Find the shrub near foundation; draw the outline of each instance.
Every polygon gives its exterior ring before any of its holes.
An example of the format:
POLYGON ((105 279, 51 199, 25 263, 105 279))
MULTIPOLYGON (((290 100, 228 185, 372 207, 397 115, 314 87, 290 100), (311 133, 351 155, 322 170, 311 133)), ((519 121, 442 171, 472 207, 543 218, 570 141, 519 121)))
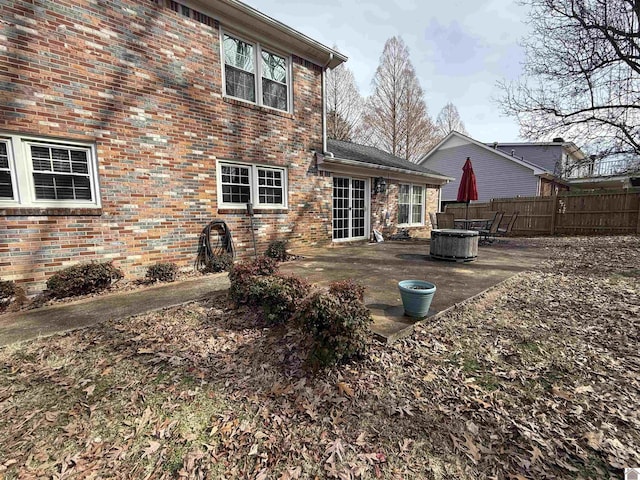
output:
POLYGON ((296 310, 297 305, 309 294, 310 286, 307 282, 295 276, 271 275, 267 276, 255 276, 250 280, 249 287, 248 303, 261 307, 266 321, 270 324, 281 324, 289 320, 296 310))
POLYGON ((288 261, 289 256, 287 252, 288 244, 287 240, 275 240, 270 243, 267 248, 265 252, 265 256, 276 260, 282 262, 288 261))
POLYGON ((245 304, 249 301, 250 287, 254 277, 260 277, 272 275, 277 272, 277 263, 274 259, 263 256, 251 261, 247 261, 233 265, 229 272, 229 279, 230 283, 229 294, 232 300, 237 304, 245 304))
POLYGON ((98 292, 104 290, 119 280, 124 276, 121 270, 113 265, 111 261, 110 262, 97 263, 79 264, 66 268, 52 276, 47 282, 47 288, 51 295, 57 298, 62 298, 98 292))
POLYGON ((178 266, 174 263, 169 262, 165 263, 159 263, 149 266, 146 272, 146 279, 149 281, 154 282, 158 281, 163 282, 171 282, 175 281, 178 271, 178 266))
POLYGON ((23 289, 12 281, 0 281, 0 312, 3 312, 13 306, 19 307, 26 302, 27 298, 23 289))
POLYGON ((311 366, 317 368, 329 366, 344 362, 366 352, 369 329, 372 319, 369 311, 363 303, 364 288, 352 282, 337 282, 330 285, 329 292, 314 292, 302 303, 295 316, 296 322, 302 330, 308 333, 311 339, 311 350, 309 354, 308 361, 311 366))
POLYGON ((229 271, 233 265, 233 255, 226 253, 221 254, 212 256, 206 264, 205 267, 202 271, 204 273, 217 273, 227 271, 229 271))

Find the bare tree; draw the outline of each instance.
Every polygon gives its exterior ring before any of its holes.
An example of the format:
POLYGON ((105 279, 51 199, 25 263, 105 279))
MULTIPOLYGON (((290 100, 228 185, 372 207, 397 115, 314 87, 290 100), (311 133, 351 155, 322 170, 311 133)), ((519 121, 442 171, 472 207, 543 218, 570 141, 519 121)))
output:
POLYGON ((401 148, 401 156, 410 161, 416 161, 424 155, 437 141, 437 131, 435 126, 428 113, 427 106, 424 100, 424 92, 414 71, 413 66, 409 65, 406 71, 405 82, 406 82, 401 114, 401 128, 404 136, 401 148))
POLYGON ((334 139, 351 141, 357 133, 362 113, 363 105, 363 99, 356 84, 354 76, 350 69, 344 63, 331 70, 327 71, 326 83, 327 121, 327 133, 329 137, 334 139))
POLYGON ((414 161, 426 151, 431 143, 433 134, 433 126, 428 114, 422 89, 410 60, 408 48, 400 37, 392 37, 385 44, 373 81, 373 93, 366 101, 364 119, 364 131, 368 133, 367 142, 392 154, 414 161))
POLYGON ((436 121, 436 127, 439 138, 443 138, 451 132, 456 131, 465 135, 469 135, 467 131, 456 106, 452 102, 448 102, 441 110, 438 115, 436 121))
POLYGON ((600 157, 623 154, 640 155, 640 0, 523 0, 523 4, 531 6, 529 17, 533 33, 525 40, 526 56, 524 76, 518 83, 503 83, 504 95, 501 101, 505 113, 518 117, 522 136, 534 139, 550 138, 559 135, 563 135, 583 144, 600 157))

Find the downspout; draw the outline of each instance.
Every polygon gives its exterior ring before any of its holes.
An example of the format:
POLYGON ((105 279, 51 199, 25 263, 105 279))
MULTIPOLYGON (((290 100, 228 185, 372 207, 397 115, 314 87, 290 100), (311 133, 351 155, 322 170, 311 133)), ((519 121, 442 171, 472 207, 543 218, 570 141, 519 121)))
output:
POLYGON ((333 53, 329 53, 329 58, 327 62, 323 67, 322 72, 322 79, 321 83, 322 95, 322 134, 323 142, 322 149, 323 153, 327 153, 327 122, 326 99, 326 70, 329 64, 330 64, 334 57, 333 53))

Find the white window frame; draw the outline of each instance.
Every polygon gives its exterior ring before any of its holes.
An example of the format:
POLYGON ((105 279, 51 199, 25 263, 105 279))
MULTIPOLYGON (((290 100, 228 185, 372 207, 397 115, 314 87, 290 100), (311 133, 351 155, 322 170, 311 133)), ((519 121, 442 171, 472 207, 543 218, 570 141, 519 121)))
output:
POLYGON ((415 226, 425 226, 425 216, 426 194, 426 190, 424 185, 404 183, 398 185, 398 211, 397 215, 399 216, 399 209, 400 201, 399 203, 400 187, 403 186, 409 186, 409 223, 399 223, 399 218, 398 219, 398 226, 410 227, 415 226), (413 188, 418 186, 422 191, 422 200, 420 217, 420 222, 411 222, 413 215, 413 188))
POLYGON ((96 149, 94 144, 74 141, 52 139, 39 137, 11 134, 0 132, 0 141, 8 142, 9 164, 12 176, 13 199, 0 199, 0 207, 35 208, 101 208, 101 204, 96 149), (88 177, 90 181, 90 185, 92 200, 40 200, 36 199, 33 164, 31 157, 30 146, 39 144, 46 147, 79 149, 87 151, 88 161, 88 177))
POLYGON ((291 56, 283 53, 283 52, 260 43, 246 38, 231 31, 220 28, 220 35, 219 39, 220 47, 220 54, 222 73, 222 91, 224 97, 255 105, 278 112, 292 113, 292 65, 291 56), (254 89, 256 102, 252 102, 248 100, 230 95, 226 91, 226 76, 224 44, 224 36, 226 35, 235 38, 253 46, 255 71, 253 72, 254 76, 254 89), (263 104, 262 74, 263 76, 262 59, 262 50, 267 52, 284 58, 286 62, 287 88, 287 109, 283 110, 263 104))
POLYGON ((223 201, 222 182, 222 166, 236 166, 247 167, 249 171, 250 200, 254 209, 277 210, 284 210, 288 208, 288 169, 285 167, 281 167, 235 161, 219 160, 216 167, 217 194, 218 208, 237 209, 246 209, 246 203, 232 203, 223 201), (260 203, 259 198, 258 170, 265 170, 280 171, 282 174, 283 203, 279 204, 265 203, 260 203))

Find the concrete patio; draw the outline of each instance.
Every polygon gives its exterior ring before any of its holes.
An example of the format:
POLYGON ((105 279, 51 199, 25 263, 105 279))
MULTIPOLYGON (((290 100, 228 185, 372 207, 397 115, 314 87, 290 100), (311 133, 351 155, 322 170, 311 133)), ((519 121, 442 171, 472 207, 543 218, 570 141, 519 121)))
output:
MULTIPOLYGON (((295 251, 303 258, 280 265, 281 272, 296 274, 313 283, 325 285, 333 281, 351 278, 366 286, 365 301, 374 318, 373 331, 381 341, 391 342, 412 332, 416 321, 405 316, 397 286, 398 281, 406 279, 424 279, 436 284, 437 291, 431 306, 430 317, 441 313, 459 303, 471 298, 520 272, 531 268, 544 259, 544 254, 516 239, 509 239, 490 246, 480 247, 477 261, 462 263, 434 260, 429 257, 429 242, 422 240, 397 241, 374 244, 336 245, 329 247, 295 251)), ((110 319, 122 318, 206 298, 213 292, 226 290, 229 286, 227 274, 217 274, 169 284, 165 284, 137 291, 115 293, 42 308, 0 315, 0 346, 88 326, 110 319)))
POLYGON ((530 269, 544 259, 543 253, 515 239, 504 239, 492 245, 481 246, 476 260, 464 263, 435 260, 429 257, 429 242, 424 240, 396 241, 372 244, 340 245, 296 251, 305 258, 283 264, 281 272, 297 274, 310 282, 325 285, 333 281, 351 278, 366 286, 365 301, 374 318, 373 332, 384 341, 391 342, 412 332, 415 320, 405 316, 397 285, 400 280, 421 279, 436 283, 437 291, 431 306, 430 316, 440 313, 463 301, 475 296, 520 272, 530 269))

